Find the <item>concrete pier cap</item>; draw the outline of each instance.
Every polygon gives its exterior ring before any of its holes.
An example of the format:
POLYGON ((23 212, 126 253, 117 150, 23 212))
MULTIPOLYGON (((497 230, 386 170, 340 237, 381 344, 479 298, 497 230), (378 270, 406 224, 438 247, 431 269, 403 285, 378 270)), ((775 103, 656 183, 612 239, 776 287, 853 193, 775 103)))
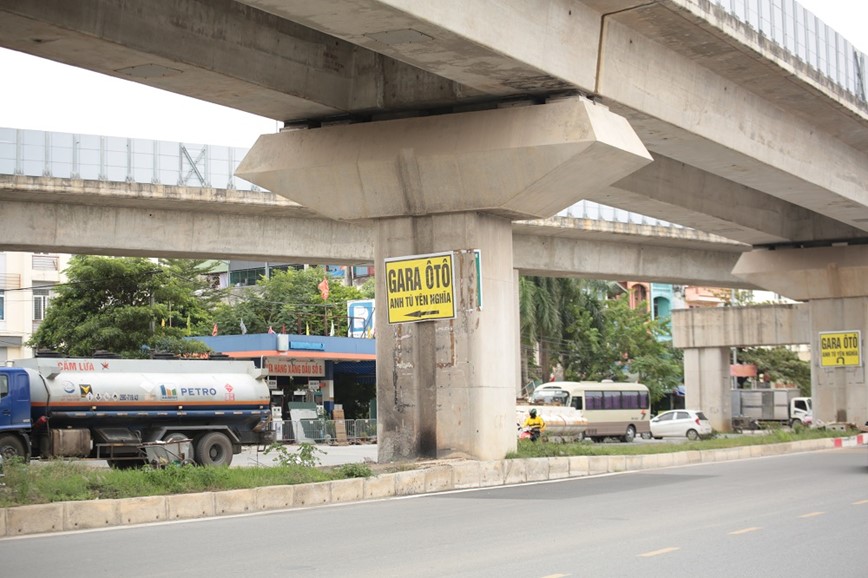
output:
POLYGON ((583 97, 571 97, 543 104, 296 130, 261 136, 238 167, 238 176, 299 203, 327 217, 342 220, 369 219, 471 211, 487 212, 513 219, 546 218, 653 161, 626 119, 583 97))
POLYGON ((775 250, 757 250, 742 254, 733 270, 733 275, 751 283, 798 301, 860 297, 868 296, 868 244, 805 248, 795 248, 775 250))

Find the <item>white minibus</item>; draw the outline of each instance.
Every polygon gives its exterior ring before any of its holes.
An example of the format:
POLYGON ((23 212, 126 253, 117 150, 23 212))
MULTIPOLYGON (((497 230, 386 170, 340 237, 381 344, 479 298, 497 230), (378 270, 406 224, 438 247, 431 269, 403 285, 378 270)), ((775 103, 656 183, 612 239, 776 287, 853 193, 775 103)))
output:
POLYGON ((587 420, 587 428, 583 436, 600 442, 607 437, 616 437, 625 442, 631 442, 638 435, 645 434, 650 435, 650 397, 648 388, 644 384, 634 383, 618 383, 609 381, 597 382, 548 382, 537 387, 529 399, 530 405, 562 405, 572 407, 582 412, 583 417, 587 420))

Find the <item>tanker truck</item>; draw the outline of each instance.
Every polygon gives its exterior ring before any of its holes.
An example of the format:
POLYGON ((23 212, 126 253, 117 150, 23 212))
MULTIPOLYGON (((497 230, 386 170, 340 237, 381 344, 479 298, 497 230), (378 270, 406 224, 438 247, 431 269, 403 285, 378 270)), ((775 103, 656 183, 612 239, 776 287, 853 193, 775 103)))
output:
POLYGON ((9 362, 0 369, 0 453, 6 457, 17 455, 27 458, 79 457, 107 460, 112 467, 134 467, 147 463, 143 446, 152 443, 175 442, 185 449, 184 459, 203 465, 228 465, 244 445, 266 445, 272 441, 269 387, 251 361, 219 360, 141 360, 98 358, 37 358, 9 362))

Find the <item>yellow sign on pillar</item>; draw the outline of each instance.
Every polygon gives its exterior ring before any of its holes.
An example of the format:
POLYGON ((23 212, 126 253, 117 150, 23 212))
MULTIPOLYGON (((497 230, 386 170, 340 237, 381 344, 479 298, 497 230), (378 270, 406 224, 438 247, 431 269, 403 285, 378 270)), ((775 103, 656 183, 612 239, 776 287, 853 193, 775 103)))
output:
POLYGON ((388 311, 388 320, 391 324, 455 318, 455 311, 453 252, 440 253, 385 259, 385 280, 388 311))
POLYGON ((819 332, 820 360, 821 367, 846 367, 861 366, 861 331, 846 331, 844 332, 819 332))

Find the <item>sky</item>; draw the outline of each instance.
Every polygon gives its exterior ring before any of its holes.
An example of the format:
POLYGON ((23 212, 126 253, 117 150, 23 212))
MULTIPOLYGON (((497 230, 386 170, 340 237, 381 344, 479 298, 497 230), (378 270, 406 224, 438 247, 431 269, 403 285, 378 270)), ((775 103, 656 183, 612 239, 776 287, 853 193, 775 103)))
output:
MULTIPOLYGON (((272 120, 141 85, 0 48, 0 71, 8 83, 0 95, 0 127, 162 140, 250 148, 260 134, 277 132, 279 124, 272 120)), ((868 53, 868 0, 799 0, 801 4, 843 35, 862 52, 868 53)))

